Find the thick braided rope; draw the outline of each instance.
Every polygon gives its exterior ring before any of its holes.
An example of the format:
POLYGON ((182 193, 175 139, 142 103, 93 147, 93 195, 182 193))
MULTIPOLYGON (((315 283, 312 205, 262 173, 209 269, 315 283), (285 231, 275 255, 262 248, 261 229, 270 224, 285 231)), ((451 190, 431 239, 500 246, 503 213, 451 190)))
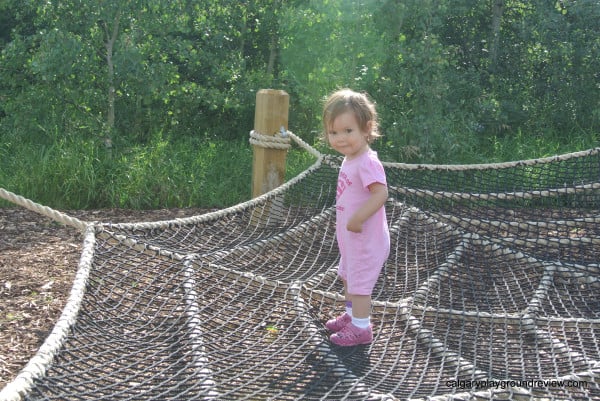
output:
MULTIPOLYGON (((291 140, 293 140, 302 148, 318 159, 315 165, 300 176, 303 177, 319 166, 323 155, 300 138, 291 132, 282 129, 281 133, 277 136, 271 136, 263 135, 251 130, 250 137, 250 143, 258 146, 286 150, 291 147, 291 140)), ((43 215, 63 224, 71 226, 84 231, 89 224, 76 218, 60 212, 46 206, 41 205, 21 196, 6 190, 0 187, 0 197, 6 200, 43 215)))
POLYGON ((0 187, 0 197, 6 200, 21 206, 25 208, 43 215, 63 224, 71 226, 83 231, 87 228, 89 224, 74 217, 72 217, 43 205, 34 202, 28 199, 8 191, 0 187))
POLYGON ((318 159, 319 159, 324 156, 318 151, 292 132, 287 130, 287 134, 291 139, 295 141, 297 145, 306 151, 310 154, 318 159))
POLYGON ((291 146, 291 139, 300 147, 316 158, 322 157, 322 154, 299 137, 292 132, 283 129, 277 134, 272 136, 260 134, 253 130, 250 133, 250 144, 258 146, 268 148, 288 150, 291 146))
POLYGON ((287 135, 287 131, 283 130, 279 133, 274 135, 265 135, 252 130, 250 133, 250 144, 261 147, 266 148, 285 150, 291 148, 290 139, 287 135))
POLYGON ((455 171, 468 170, 502 169, 520 166, 529 166, 567 160, 587 156, 591 156, 600 153, 600 147, 587 150, 565 154, 541 158, 499 163, 471 164, 458 164, 454 165, 448 164, 414 164, 387 162, 381 163, 386 167, 398 168, 406 170, 451 170, 455 171))
POLYGON ((124 229, 133 229, 131 228, 146 230, 165 228, 173 224, 181 225, 186 224, 195 224, 203 222, 212 221, 235 212, 245 210, 262 203, 268 198, 282 194, 290 188, 321 167, 325 156, 290 131, 286 131, 286 135, 291 139, 295 141, 297 145, 307 151, 317 159, 314 164, 298 175, 287 182, 269 192, 258 197, 221 210, 200 215, 177 219, 152 222, 121 223, 117 224, 107 224, 109 225, 124 229))
POLYGON ((55 325, 52 331, 36 353, 14 380, 6 385, 0 392, 0 401, 18 401, 24 398, 31 389, 35 380, 44 376, 51 363, 66 339, 77 318, 84 295, 94 256, 95 236, 95 226, 91 224, 85 226, 85 237, 79 265, 71 290, 69 297, 61 315, 55 325))

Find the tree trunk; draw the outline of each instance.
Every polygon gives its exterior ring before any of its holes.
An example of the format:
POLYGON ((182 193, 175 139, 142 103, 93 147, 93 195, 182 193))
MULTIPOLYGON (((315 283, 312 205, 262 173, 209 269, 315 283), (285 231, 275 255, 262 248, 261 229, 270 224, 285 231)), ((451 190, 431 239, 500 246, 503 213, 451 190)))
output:
POLYGON ((276 68, 276 64, 278 55, 279 47, 279 23, 277 19, 282 7, 282 2, 279 0, 275 0, 273 3, 272 14, 273 18, 270 23, 269 56, 267 62, 267 73, 271 75, 274 79, 277 73, 276 68))
POLYGON ((106 126, 103 140, 106 147, 110 149, 112 146, 112 133, 114 129, 115 121, 115 107, 116 91, 114 81, 114 66, 113 59, 114 45, 118 36, 120 19, 120 12, 117 12, 112 27, 112 31, 109 31, 108 23, 105 23, 106 45, 106 57, 108 74, 107 78, 109 86, 108 89, 108 104, 106 126))
POLYGON ((275 33, 273 33, 271 37, 270 43, 269 46, 269 56, 267 68, 267 73, 273 76, 274 76, 275 64, 277 57, 278 48, 277 43, 277 37, 275 33))
POLYGON ((504 0, 493 0, 492 13, 492 30, 490 50, 490 71, 492 72, 496 71, 498 62, 499 49, 500 45, 501 27, 502 17, 504 9, 504 0))

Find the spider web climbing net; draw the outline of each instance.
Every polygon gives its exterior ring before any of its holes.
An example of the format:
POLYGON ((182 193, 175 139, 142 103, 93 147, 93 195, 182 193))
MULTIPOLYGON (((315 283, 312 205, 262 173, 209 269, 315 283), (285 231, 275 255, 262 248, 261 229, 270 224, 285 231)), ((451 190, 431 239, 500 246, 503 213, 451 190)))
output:
POLYGON ((220 400, 253 399, 410 400, 496 399, 575 400, 600 398, 600 149, 536 160, 490 165, 449 166, 385 164, 390 194, 386 207, 391 233, 392 251, 373 294, 374 343, 364 347, 340 348, 330 344, 323 322, 343 311, 341 286, 336 277, 338 254, 335 239, 335 193, 340 158, 321 155, 309 148, 318 157, 314 165, 295 179, 257 199, 215 213, 162 222, 126 224, 85 223, 72 219, 67 222, 85 230, 84 248, 69 302, 51 335, 20 375, 0 393, 2 399, 53 400, 220 400))

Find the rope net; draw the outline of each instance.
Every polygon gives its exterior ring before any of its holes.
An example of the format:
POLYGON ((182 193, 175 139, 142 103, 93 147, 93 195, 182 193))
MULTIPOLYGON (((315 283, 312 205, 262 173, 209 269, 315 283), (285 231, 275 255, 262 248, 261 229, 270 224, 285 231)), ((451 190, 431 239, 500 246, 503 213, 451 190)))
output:
POLYGON ((385 164, 390 196, 386 206, 392 250, 373 294, 374 343, 366 346, 344 348, 331 345, 323 322, 344 311, 341 282, 336 278, 338 254, 335 238, 335 193, 340 158, 322 155, 311 168, 283 186, 255 200, 218 212, 173 221, 125 224, 89 224, 80 265, 69 304, 51 336, 18 378, 0 393, 8 399, 47 400, 213 400, 253 399, 406 400, 502 399, 567 400, 600 399, 600 172, 600 148, 546 159, 494 165, 448 166, 385 164))

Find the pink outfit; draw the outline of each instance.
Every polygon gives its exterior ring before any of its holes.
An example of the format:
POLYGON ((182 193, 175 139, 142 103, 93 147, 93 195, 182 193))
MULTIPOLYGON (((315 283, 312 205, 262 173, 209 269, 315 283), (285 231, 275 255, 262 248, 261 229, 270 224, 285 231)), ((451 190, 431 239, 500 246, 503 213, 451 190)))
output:
POLYGON ((361 233, 353 233, 346 229, 347 223, 356 210, 370 197, 369 185, 376 183, 387 185, 384 169, 375 152, 370 150, 354 159, 343 161, 338 178, 336 202, 336 227, 337 239, 341 257, 338 272, 339 276, 346 281, 348 288, 348 293, 358 295, 371 295, 373 289, 383 266, 390 253, 390 239, 385 211, 383 206, 363 224, 361 233))

